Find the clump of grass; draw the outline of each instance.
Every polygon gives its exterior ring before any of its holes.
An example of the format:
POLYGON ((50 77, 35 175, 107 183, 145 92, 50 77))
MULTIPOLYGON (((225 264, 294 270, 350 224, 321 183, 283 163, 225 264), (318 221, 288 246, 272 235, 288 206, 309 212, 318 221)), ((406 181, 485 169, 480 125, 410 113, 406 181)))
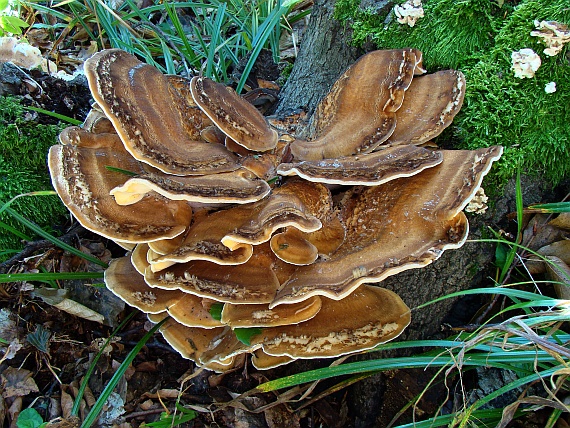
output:
MULTIPOLYGON (((82 31, 102 49, 110 47, 118 48, 137 55, 146 62, 169 74, 199 73, 218 81, 230 83, 232 68, 243 58, 249 56, 245 69, 237 84, 238 93, 242 89, 260 50, 265 47, 271 50, 276 63, 279 59, 279 41, 282 31, 288 29, 292 23, 306 15, 307 11, 291 14, 294 6, 300 0, 257 0, 252 2, 238 1, 178 2, 166 1, 139 8, 133 0, 126 0, 112 10, 101 0, 87 0, 83 2, 72 1, 59 3, 55 9, 48 3, 42 1, 24 2, 32 9, 37 10, 39 21, 52 22, 54 16, 58 19, 57 31, 64 31, 73 34, 82 31)), ((38 22, 35 27, 47 25, 38 22)))
POLYGON ((455 147, 471 149, 498 144, 505 146, 505 154, 494 167, 489 179, 500 186, 513 176, 519 167, 529 173, 539 175, 553 186, 570 173, 570 130, 566 124, 570 122, 570 113, 567 107, 570 101, 570 65, 567 58, 568 48, 553 58, 542 54, 544 47, 538 38, 530 36, 534 20, 552 20, 570 24, 570 10, 565 0, 554 0, 547 3, 535 0, 523 0, 515 7, 509 2, 498 2, 482 0, 433 0, 424 2, 424 18, 419 19, 413 28, 398 23, 390 10, 376 14, 369 10, 360 10, 358 0, 338 0, 336 7, 336 17, 352 25, 354 32, 354 43, 361 44, 370 40, 380 49, 412 47, 419 48, 424 54, 424 64, 430 72, 446 68, 459 69, 466 74, 467 88, 464 105, 450 128, 440 137, 439 141, 452 140, 455 147), (511 52, 530 47, 541 56, 543 63, 533 79, 516 79, 511 69, 511 52), (556 82, 558 91, 548 95, 543 88, 550 82, 556 82))

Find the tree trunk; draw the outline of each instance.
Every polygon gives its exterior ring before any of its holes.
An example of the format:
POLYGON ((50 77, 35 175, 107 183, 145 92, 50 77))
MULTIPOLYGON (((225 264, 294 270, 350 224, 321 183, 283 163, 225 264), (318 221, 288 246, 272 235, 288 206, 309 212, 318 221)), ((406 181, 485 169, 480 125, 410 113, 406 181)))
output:
POLYGON ((300 51, 288 80, 282 89, 276 115, 286 114, 292 111, 300 109, 304 110, 308 115, 312 115, 319 101, 329 90, 332 85, 346 68, 356 61, 364 52, 350 44, 350 31, 333 18, 335 0, 315 0, 307 30, 301 42, 300 51))

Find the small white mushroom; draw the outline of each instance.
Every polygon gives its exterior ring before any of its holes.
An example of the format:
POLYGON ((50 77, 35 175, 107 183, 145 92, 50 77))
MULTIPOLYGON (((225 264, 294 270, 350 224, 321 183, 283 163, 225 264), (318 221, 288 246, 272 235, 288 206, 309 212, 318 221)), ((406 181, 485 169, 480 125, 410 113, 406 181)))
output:
POLYGON ((550 82, 546 84, 544 89, 546 93, 551 94, 555 92, 556 92, 556 82, 550 82))

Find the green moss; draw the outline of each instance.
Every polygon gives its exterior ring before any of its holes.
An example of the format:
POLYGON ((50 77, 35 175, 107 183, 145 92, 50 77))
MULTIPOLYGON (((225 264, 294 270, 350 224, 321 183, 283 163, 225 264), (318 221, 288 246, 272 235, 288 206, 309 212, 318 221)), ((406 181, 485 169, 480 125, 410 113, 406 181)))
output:
POLYGON ((505 147, 505 156, 492 170, 498 184, 504 183, 521 166, 529 173, 539 174, 553 185, 570 174, 570 108, 570 66, 567 48, 555 58, 542 54, 544 47, 538 38, 530 36, 534 20, 553 20, 570 24, 570 11, 566 0, 554 0, 547 2, 536 0, 523 0, 515 7, 506 1, 500 8, 498 2, 483 0, 424 0, 424 16, 413 28, 397 23, 392 14, 377 15, 359 9, 353 0, 338 0, 336 16, 353 26, 354 42, 360 44, 366 41, 373 41, 379 49, 417 47, 424 53, 424 64, 430 72, 446 68, 458 69, 466 73, 467 89, 464 105, 451 128, 440 137, 439 142, 451 139, 455 147, 474 148, 499 144, 505 147), (511 53, 522 48, 531 48, 541 56, 543 63, 533 79, 515 79, 511 66, 511 53), (556 82, 558 90, 553 94, 545 94, 544 87, 550 81, 556 82))
MULTIPOLYGON (((54 125, 41 125, 33 120, 26 120, 26 111, 22 108, 17 99, 0 97, 0 204, 5 202, 20 194, 40 190, 48 190, 52 189, 46 164, 46 155, 48 148, 57 141, 57 135, 62 128, 54 125)), ((14 202, 11 206, 22 215, 48 230, 67 212, 57 196, 24 197, 14 202)), ((0 254, 8 249, 18 249, 22 247, 19 238, 0 228, 0 254)), ((0 221, 22 231, 22 227, 7 214, 1 213, 0 221)), ((0 261, 4 258, 0 255, 0 261)))
POLYGON ((567 3, 563 0, 555 0, 549 6, 531 1, 523 2, 513 13, 510 19, 497 35, 495 47, 474 66, 464 70, 468 84, 464 106, 454 123, 463 148, 473 148, 499 144, 505 146, 505 154, 494 170, 501 183, 511 177, 518 166, 532 174, 539 175, 554 185, 570 174, 570 102, 570 65, 566 55, 568 48, 553 58, 542 54, 544 47, 537 38, 530 36, 530 31, 534 29, 533 19, 570 22, 570 9, 564 7, 567 3), (511 68, 511 52, 523 48, 531 48, 541 56, 542 64, 533 79, 520 79, 515 77, 511 68), (544 90, 546 84, 555 81, 559 90, 552 94, 547 94, 544 90))
POLYGON ((492 47, 494 37, 510 10, 498 7, 496 3, 488 0, 433 0, 424 2, 425 18, 419 19, 414 27, 399 24, 391 11, 378 15, 349 6, 351 0, 343 0, 336 3, 335 11, 338 18, 352 23, 354 32, 353 41, 359 45, 368 40, 374 42, 379 49, 394 49, 412 47, 420 49, 424 54, 424 64, 431 70, 446 68, 456 68, 461 64, 475 62, 479 53, 492 47))

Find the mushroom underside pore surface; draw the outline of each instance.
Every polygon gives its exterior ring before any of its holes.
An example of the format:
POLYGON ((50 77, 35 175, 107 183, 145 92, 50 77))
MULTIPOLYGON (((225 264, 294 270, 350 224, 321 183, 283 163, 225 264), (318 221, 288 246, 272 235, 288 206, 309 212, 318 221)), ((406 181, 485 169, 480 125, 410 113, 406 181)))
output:
POLYGON ((461 72, 447 70, 423 75, 422 53, 415 48, 368 52, 341 76, 315 111, 315 135, 306 141, 273 128, 262 114, 232 89, 201 76, 190 79, 165 75, 122 50, 112 49, 97 53, 84 64, 95 104, 83 127, 69 127, 60 134, 60 143, 51 148, 48 159, 53 185, 65 205, 85 228, 117 242, 130 252, 112 262, 105 272, 105 285, 122 300, 148 314, 152 322, 164 321, 160 333, 180 354, 205 368, 223 373, 241 364, 249 353, 256 368, 269 369, 298 359, 327 358, 361 352, 398 337, 410 322, 410 310, 397 294, 380 286, 385 277, 433 263, 446 250, 462 246, 470 228, 463 210, 475 195, 492 164, 501 156, 502 148, 497 146, 476 150, 438 150, 431 141, 449 125, 462 105, 466 82, 461 72))

